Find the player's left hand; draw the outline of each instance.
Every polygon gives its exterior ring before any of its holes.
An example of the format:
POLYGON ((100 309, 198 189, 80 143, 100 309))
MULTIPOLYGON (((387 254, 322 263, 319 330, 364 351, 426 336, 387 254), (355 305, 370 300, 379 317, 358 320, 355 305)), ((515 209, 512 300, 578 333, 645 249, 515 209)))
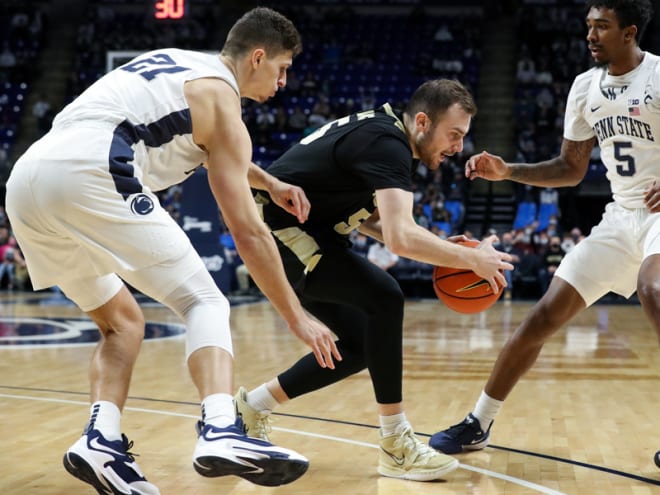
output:
POLYGON ((268 192, 272 200, 279 206, 297 218, 300 223, 303 223, 307 220, 311 206, 309 201, 302 188, 277 180, 268 192))
POLYGON ((657 180, 653 182, 653 184, 645 189, 644 203, 646 207, 651 213, 655 213, 660 212, 660 186, 657 180))

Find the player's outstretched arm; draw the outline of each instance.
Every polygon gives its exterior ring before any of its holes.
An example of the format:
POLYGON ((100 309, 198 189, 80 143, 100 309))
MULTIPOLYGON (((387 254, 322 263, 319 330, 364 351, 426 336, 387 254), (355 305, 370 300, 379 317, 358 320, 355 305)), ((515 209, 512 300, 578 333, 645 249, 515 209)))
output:
POLYGON ((563 140, 560 155, 545 161, 530 164, 524 163, 507 163, 500 157, 489 153, 485 151, 470 158, 465 164, 465 176, 471 180, 478 178, 495 181, 508 179, 517 182, 542 187, 558 187, 575 186, 583 179, 588 168, 592 149, 595 143, 595 138, 583 141, 563 140))
POLYGON ((304 223, 307 219, 312 206, 302 188, 282 181, 272 176, 255 164, 251 163, 248 176, 251 187, 258 189, 267 191, 274 202, 279 206, 297 218, 300 223, 304 223))
POLYGON ((193 124, 195 142, 204 147, 208 152, 207 168, 210 187, 236 244, 239 253, 255 282, 286 321, 291 331, 311 348, 317 360, 322 367, 334 368, 334 359, 342 359, 335 345, 333 333, 325 326, 306 314, 288 281, 274 240, 266 225, 259 216, 256 204, 252 196, 248 177, 252 147, 248 132, 241 118, 240 99, 227 84, 201 79, 193 82, 199 85, 187 86, 186 97, 190 106, 193 124))

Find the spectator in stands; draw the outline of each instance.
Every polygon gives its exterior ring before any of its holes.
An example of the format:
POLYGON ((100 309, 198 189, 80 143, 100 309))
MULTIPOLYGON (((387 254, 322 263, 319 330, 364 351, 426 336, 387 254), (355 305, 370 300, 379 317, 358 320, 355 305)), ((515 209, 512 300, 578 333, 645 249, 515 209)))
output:
POLYGON ((40 94, 35 95, 35 101, 32 108, 32 114, 35 118, 37 123, 37 138, 42 136, 49 130, 53 116, 51 104, 40 94))
POLYGON ((566 253, 563 250, 561 246, 561 240, 558 236, 554 236, 550 240, 548 248, 542 256, 542 265, 539 275, 542 290, 545 294, 550 284, 550 282, 566 253))
POLYGON ((432 222, 436 223, 437 222, 451 224, 451 218, 449 213, 445 207, 444 197, 441 194, 436 200, 433 205, 432 214, 432 222))
POLYGON ((399 256, 393 253, 383 243, 376 241, 370 245, 367 255, 367 259, 384 270, 387 271, 394 266, 399 260, 399 256))
POLYGON ((318 94, 318 84, 315 76, 312 70, 306 71, 306 73, 301 83, 301 95, 304 97, 316 97, 318 94))
POLYGON ((434 37, 434 41, 444 42, 448 42, 453 41, 454 38, 447 24, 446 23, 442 23, 435 32, 434 37))
POLYGON ((274 130, 277 132, 284 132, 287 130, 288 122, 288 115, 283 105, 277 105, 274 111, 274 130))
POLYGON ((361 256, 366 258, 368 254, 370 245, 369 238, 365 235, 357 230, 355 230, 350 233, 349 238, 351 245, 352 251, 361 256))
POLYGON ((500 242, 493 246, 500 251, 505 252, 511 256, 511 260, 510 262, 514 267, 513 271, 505 271, 504 273, 507 283, 507 287, 505 288, 504 295, 505 300, 510 300, 512 296, 512 291, 514 287, 513 277, 521 260, 522 252, 519 248, 514 245, 513 239, 513 235, 511 231, 506 231, 501 234, 500 242))
POLYGON ((293 110, 290 116, 288 117, 287 126, 290 131, 301 132, 307 127, 307 117, 300 106, 301 105, 296 105, 293 110))
POLYGON ((0 68, 4 69, 9 71, 17 66, 17 60, 15 55, 12 51, 8 42, 4 42, 3 45, 2 51, 0 54, 0 68))
POLYGON ((521 50, 521 55, 518 62, 516 76, 517 80, 520 84, 525 85, 535 82, 536 76, 535 64, 530 55, 527 46, 524 44, 521 50))
POLYGON ((430 226, 430 220, 424 211, 424 207, 421 202, 417 202, 413 209, 413 217, 416 223, 421 226, 428 229, 430 226))
POLYGON ((301 85, 301 81, 297 74, 297 71, 291 70, 288 74, 286 92, 288 94, 296 96, 300 93, 301 85))
POLYGON ((448 232, 445 228, 442 228, 439 224, 435 223, 431 224, 429 229, 431 233, 432 233, 439 238, 445 240, 447 240, 451 233, 452 232, 448 232))

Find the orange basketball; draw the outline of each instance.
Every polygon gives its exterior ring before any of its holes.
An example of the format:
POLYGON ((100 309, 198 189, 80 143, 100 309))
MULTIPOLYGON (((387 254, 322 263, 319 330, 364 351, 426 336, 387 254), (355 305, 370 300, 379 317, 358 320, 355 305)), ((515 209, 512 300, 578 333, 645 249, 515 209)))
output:
MULTIPOLYGON (((501 290, 494 294, 488 282, 470 270, 436 266, 433 272, 433 285, 436 295, 446 306, 455 311, 466 314, 479 313, 491 307, 499 298, 503 291, 501 290)), ((469 247, 476 247, 480 242, 471 240, 459 243, 469 247)))

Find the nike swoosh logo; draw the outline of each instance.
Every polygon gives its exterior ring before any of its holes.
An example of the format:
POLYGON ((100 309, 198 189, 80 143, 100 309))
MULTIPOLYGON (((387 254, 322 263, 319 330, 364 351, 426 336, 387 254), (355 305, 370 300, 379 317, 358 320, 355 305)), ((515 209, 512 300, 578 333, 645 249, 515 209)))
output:
POLYGON ((204 438, 210 441, 221 439, 231 439, 229 438, 238 439, 243 439, 243 437, 235 434, 231 432, 214 432, 212 429, 204 433, 204 438))
POLYGON ((381 447, 381 450, 387 454, 397 465, 402 466, 405 462, 405 454, 401 457, 397 457, 397 456, 389 452, 381 447))
POLYGON ((462 288, 456 290, 455 292, 464 292, 469 291, 475 289, 484 285, 489 285, 489 283, 488 282, 484 280, 480 280, 480 281, 470 284, 462 288))
POLYGON ((595 112, 602 107, 600 106, 602 105, 597 105, 599 106, 592 107, 590 108, 591 112, 595 112))
POLYGON ((114 457, 116 457, 121 454, 113 449, 102 444, 98 440, 98 436, 89 441, 89 446, 94 450, 110 454, 114 457))
POLYGON ((193 173, 199 168, 202 166, 201 164, 191 169, 183 171, 185 175, 189 175, 193 173))

